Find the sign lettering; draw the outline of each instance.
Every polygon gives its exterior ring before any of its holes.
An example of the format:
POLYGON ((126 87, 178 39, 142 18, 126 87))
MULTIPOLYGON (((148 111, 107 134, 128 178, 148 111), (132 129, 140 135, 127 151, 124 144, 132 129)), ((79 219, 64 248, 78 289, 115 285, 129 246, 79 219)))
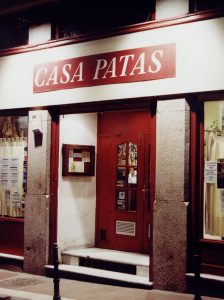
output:
POLYGON ((176 48, 175 44, 167 44, 165 45, 161 45, 107 53, 80 57, 37 65, 34 66, 33 81, 33 92, 37 93, 58 90, 102 85, 126 83, 152 80, 175 77, 176 73, 176 48))

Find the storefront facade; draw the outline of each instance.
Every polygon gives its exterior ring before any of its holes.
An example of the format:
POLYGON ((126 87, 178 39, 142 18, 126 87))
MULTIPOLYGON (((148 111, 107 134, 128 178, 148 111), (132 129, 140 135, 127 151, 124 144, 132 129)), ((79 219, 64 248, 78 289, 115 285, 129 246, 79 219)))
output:
POLYGON ((150 278, 155 288, 176 291, 186 291, 186 273, 193 271, 193 258, 195 254, 201 254, 203 270, 208 273, 224 275, 224 265, 222 255, 224 249, 223 238, 222 163, 223 158, 222 148, 223 112, 222 108, 224 67, 223 57, 224 49, 224 13, 220 10, 212 14, 201 14, 135 26, 119 32, 96 37, 91 36, 82 41, 71 39, 60 42, 49 42, 17 52, 1 56, 0 65, 2 76, 0 91, 2 117, 11 116, 11 124, 25 124, 23 132, 13 136, 2 135, 2 143, 13 143, 17 138, 22 145, 22 155, 8 154, 5 144, 2 158, 16 157, 23 171, 17 171, 16 179, 23 178, 19 185, 13 184, 13 175, 8 178, 8 183, 2 187, 1 210, 2 220, 13 223, 14 216, 18 224, 23 223, 14 210, 20 207, 19 213, 24 214, 24 231, 19 234, 22 242, 24 236, 24 245, 20 242, 17 251, 14 244, 0 248, 2 252, 24 256, 24 271, 41 274, 50 260, 53 242, 57 242, 61 251, 72 248, 96 247, 150 254, 150 278), (63 150, 64 145, 74 146, 68 154, 66 163, 69 169, 64 174, 63 165, 66 156, 63 150), (7 191, 10 191, 10 206, 7 201, 7 191), (23 118, 21 122, 16 121, 19 116, 23 118), (12 194, 19 189, 21 194, 12 194))

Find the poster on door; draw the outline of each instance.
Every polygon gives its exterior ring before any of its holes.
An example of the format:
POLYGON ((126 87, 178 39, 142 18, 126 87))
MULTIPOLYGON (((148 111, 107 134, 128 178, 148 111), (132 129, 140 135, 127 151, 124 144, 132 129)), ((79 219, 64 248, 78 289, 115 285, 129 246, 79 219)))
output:
POLYGON ((126 208, 126 195, 125 191, 119 190, 117 190, 117 194, 116 207, 117 210, 125 210, 126 208))
POLYGON ((126 164, 126 143, 122 143, 124 144, 119 144, 117 147, 117 154, 118 166, 125 166, 126 164))
POLYGON ((124 167, 118 167, 117 170, 117 187, 123 187, 123 188, 125 187, 126 173, 126 168, 124 167))
POLYGON ((137 145, 133 144, 134 143, 129 143, 129 151, 128 162, 129 166, 137 166, 137 145))

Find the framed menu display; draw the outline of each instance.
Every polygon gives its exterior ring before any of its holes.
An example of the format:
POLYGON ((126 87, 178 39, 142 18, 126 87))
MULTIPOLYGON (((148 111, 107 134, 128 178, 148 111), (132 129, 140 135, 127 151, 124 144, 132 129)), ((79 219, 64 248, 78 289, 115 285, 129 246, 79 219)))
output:
POLYGON ((62 149, 62 153, 63 157, 62 162, 62 176, 94 176, 95 172, 95 146, 83 145, 79 145, 63 144, 62 149))

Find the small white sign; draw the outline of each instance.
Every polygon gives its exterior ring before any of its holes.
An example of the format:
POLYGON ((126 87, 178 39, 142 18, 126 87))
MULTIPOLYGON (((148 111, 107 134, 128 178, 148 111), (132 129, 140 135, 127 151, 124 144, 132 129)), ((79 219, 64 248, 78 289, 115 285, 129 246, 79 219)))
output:
POLYGON ((33 132, 36 133, 42 133, 42 118, 40 114, 33 114, 31 117, 30 121, 30 125, 33 132))
POLYGON ((82 162, 76 161, 75 164, 75 172, 80 173, 84 173, 84 162, 82 162))
POLYGON ((204 172, 204 178, 206 183, 215 183, 216 185, 217 181, 217 162, 209 161, 205 161, 204 172))

